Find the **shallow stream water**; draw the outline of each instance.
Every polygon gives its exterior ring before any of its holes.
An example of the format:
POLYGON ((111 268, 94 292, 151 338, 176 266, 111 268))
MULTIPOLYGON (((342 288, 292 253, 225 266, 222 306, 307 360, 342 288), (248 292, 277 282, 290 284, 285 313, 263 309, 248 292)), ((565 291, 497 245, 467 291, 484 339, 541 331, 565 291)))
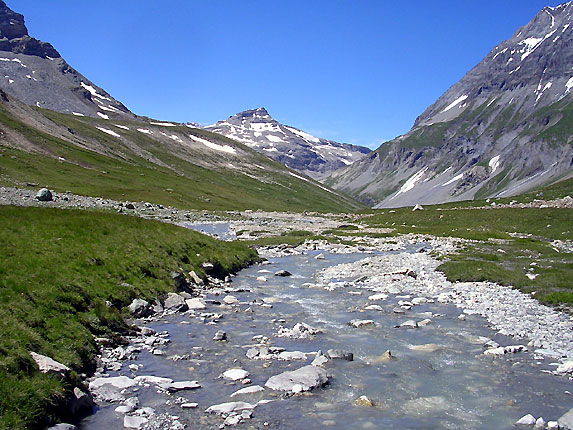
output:
MULTIPOLYGON (((509 429, 517 419, 528 413, 553 421, 571 408, 573 386, 569 379, 543 373, 530 353, 509 354, 500 358, 485 357, 482 335, 505 345, 527 342, 500 336, 490 329, 484 319, 475 315, 459 321, 460 310, 454 306, 437 303, 422 304, 403 314, 393 313, 402 297, 392 295, 385 301, 377 302, 383 310, 364 311, 369 293, 351 285, 330 291, 311 286, 322 268, 365 258, 363 254, 325 254, 325 260, 312 258, 317 253, 271 259, 269 265, 254 266, 240 272, 233 280, 233 288, 250 291, 231 293, 241 301, 238 306, 208 304, 205 312, 222 313, 223 317, 215 324, 186 314, 172 315, 148 324, 153 330, 169 332, 170 343, 164 347, 166 355, 160 357, 143 350, 136 361, 124 362, 121 372, 110 372, 110 375, 152 375, 181 380, 198 380, 202 388, 170 395, 157 392, 153 387, 138 389, 137 394, 142 406, 151 406, 157 413, 168 412, 192 429, 215 429, 224 422, 222 418, 204 413, 210 405, 232 401, 256 402, 266 398, 274 401, 256 407, 252 419, 239 424, 238 428, 311 429, 481 429, 509 429), (258 334, 269 337, 272 345, 291 351, 313 352, 332 348, 352 352, 355 361, 331 360, 327 365, 329 384, 312 392, 286 397, 267 389, 263 392, 230 398, 231 394, 244 386, 217 377, 230 367, 248 370, 252 384, 264 385, 268 377, 309 364, 313 358, 310 354, 306 361, 250 360, 244 355, 258 334), (299 321, 323 330, 311 340, 300 340, 276 337, 280 326, 292 328, 299 321), (432 324, 415 329, 394 328, 407 320, 421 320, 431 315, 432 324), (199 404, 197 409, 182 409, 172 402, 177 396, 199 404), (374 319, 375 326, 355 328, 346 323, 355 319, 374 319), (373 407, 355 406, 354 401, 364 394, 374 403, 373 407), (216 342, 211 339, 218 330, 226 330, 228 342, 216 342), (291 277, 277 277, 271 274, 282 268, 292 273, 291 277), (172 361, 169 356, 189 354, 190 360, 172 361), (427 351, 412 349, 413 345, 436 344, 427 351), (388 349, 395 358, 389 361, 380 358, 388 349), (135 363, 143 366, 133 373, 127 366, 135 363), (252 304, 254 299, 265 300, 266 306, 252 304), (256 281, 259 276, 266 276, 267 282, 256 281)), ((123 417, 114 412, 115 405, 105 405, 81 423, 82 430, 105 430, 123 428, 123 417)), ((221 300, 223 296, 208 295, 207 299, 221 300)))

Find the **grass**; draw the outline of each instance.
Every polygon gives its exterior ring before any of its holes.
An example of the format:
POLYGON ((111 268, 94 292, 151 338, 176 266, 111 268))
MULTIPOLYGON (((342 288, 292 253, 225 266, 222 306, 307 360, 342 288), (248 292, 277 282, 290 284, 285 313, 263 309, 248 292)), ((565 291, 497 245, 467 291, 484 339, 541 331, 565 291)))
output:
POLYGON ((0 428, 21 429, 38 428, 57 416, 70 393, 71 382, 77 379, 78 373, 94 371, 94 357, 97 351, 94 336, 114 337, 130 330, 122 317, 122 310, 136 297, 151 300, 175 289, 169 273, 175 270, 186 273, 194 269, 200 276, 204 275, 201 263, 213 262, 222 274, 236 271, 258 258, 255 251, 238 242, 221 242, 193 231, 167 224, 108 213, 36 208, 8 207, 0 208, 0 334, 0 428), (28 351, 39 352, 67 365, 73 370, 71 380, 63 381, 57 378, 39 373, 28 351))
MULTIPOLYGON (((560 306, 570 310, 573 305, 573 255, 559 250, 551 243, 555 240, 573 240, 571 225, 573 210, 552 208, 531 208, 475 209, 471 206, 484 205, 485 201, 426 206, 423 211, 413 212, 411 208, 404 208, 371 212, 373 213, 362 221, 372 227, 393 227, 396 234, 418 233, 444 237, 456 237, 473 241, 458 253, 448 255, 439 269, 452 281, 492 281, 504 285, 515 287, 525 292, 534 294, 537 299, 543 303, 560 306), (526 274, 538 275, 531 280, 526 274)), ((571 180, 528 195, 529 200, 541 192, 548 195, 560 196, 571 194, 571 180)))
POLYGON ((236 142, 215 134, 186 127, 171 128, 170 132, 193 134, 238 146, 245 152, 246 161, 260 166, 247 175, 236 170, 221 167, 205 168, 193 161, 200 157, 216 166, 221 164, 217 154, 210 154, 176 145, 168 147, 134 129, 145 125, 141 123, 120 122, 129 125, 131 131, 121 130, 122 136, 166 165, 162 166, 137 155, 123 141, 97 130, 96 126, 110 127, 109 122, 87 117, 80 118, 39 109, 37 110, 61 130, 72 130, 70 141, 36 128, 21 121, 0 104, 0 124, 14 131, 38 150, 32 153, 18 149, 7 140, 0 142, 0 185, 17 186, 23 183, 37 183, 60 192, 69 191, 77 194, 103 197, 119 200, 148 201, 153 203, 174 206, 182 209, 219 210, 258 210, 296 211, 313 210, 322 212, 354 210, 362 206, 355 201, 342 195, 324 191, 310 181, 304 181, 290 175, 285 167, 236 142), (72 143, 74 139, 88 146, 106 146, 105 154, 72 143))

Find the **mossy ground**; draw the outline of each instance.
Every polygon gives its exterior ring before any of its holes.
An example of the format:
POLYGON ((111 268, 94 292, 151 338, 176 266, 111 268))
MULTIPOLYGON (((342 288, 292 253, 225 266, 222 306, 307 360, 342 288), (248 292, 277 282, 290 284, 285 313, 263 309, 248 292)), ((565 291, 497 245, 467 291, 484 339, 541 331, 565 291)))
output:
POLYGON ((39 208, 0 207, 0 344, 0 429, 24 429, 37 428, 52 418, 67 396, 70 386, 60 379, 39 373, 28 352, 35 351, 49 356, 73 369, 73 375, 93 369, 93 360, 97 350, 93 336, 114 336, 129 329, 122 318, 122 310, 135 296, 150 300, 175 289, 169 274, 174 270, 186 273, 192 270, 204 276, 201 264, 208 261, 214 263, 225 273, 236 271, 258 258, 255 251, 238 242, 221 242, 193 231, 168 224, 109 213, 39 208))

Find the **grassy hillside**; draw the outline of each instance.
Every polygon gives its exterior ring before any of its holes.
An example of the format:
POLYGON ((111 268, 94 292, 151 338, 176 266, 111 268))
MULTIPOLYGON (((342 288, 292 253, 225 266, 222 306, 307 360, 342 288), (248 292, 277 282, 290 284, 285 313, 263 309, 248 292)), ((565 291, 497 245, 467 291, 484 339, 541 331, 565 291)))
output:
POLYGON ((136 297, 151 299, 175 289, 169 274, 172 270, 202 273, 201 262, 219 263, 223 273, 233 272, 258 258, 245 244, 221 242, 193 231, 167 224, 106 213, 33 208, 0 207, 0 344, 0 429, 25 429, 36 428, 55 415, 69 394, 70 383, 39 373, 28 352, 35 351, 49 356, 73 369, 72 379, 79 373, 93 370, 96 347, 93 336, 112 336, 127 330, 120 311, 136 297))
POLYGON ((0 129, 4 131, 0 136, 0 185, 20 185, 27 182, 36 183, 61 192, 70 191, 79 194, 129 200, 143 200, 186 209, 231 210, 258 209, 284 211, 312 210, 325 212, 354 210, 363 206, 352 199, 325 189, 312 180, 306 181, 292 175, 286 167, 263 156, 239 143, 215 134, 183 126, 173 127, 152 126, 144 122, 122 122, 66 115, 44 110, 27 108, 30 119, 24 120, 22 114, 10 104, 2 103, 0 107, 0 129), (210 150, 201 144, 191 140, 190 136, 210 141, 220 146, 235 148, 236 155, 210 150), (101 131, 97 127, 115 131, 120 138, 101 131), (152 136, 141 132, 138 128, 152 131, 152 136))

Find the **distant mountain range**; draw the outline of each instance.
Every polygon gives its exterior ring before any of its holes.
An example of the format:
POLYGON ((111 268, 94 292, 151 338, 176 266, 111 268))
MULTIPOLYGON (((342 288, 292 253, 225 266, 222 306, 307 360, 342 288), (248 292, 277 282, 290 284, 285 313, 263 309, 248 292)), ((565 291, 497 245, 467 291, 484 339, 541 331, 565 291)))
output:
POLYGON ((232 116, 211 126, 204 127, 206 129, 218 133, 242 143, 284 164, 317 180, 323 179, 339 168, 350 165, 372 151, 367 148, 355 145, 340 143, 315 137, 303 131, 293 127, 281 124, 270 116, 266 109, 261 107, 257 109, 245 111, 232 116))
MULTIPOLYGON (((511 38, 493 49, 484 59, 418 117, 408 133, 382 145, 375 151, 358 146, 321 139, 296 128, 279 123, 263 108, 245 111, 200 130, 197 124, 166 123, 135 115, 120 102, 68 65, 52 45, 29 36, 22 14, 17 14, 0 1, 0 149, 25 151, 32 157, 48 157, 86 169, 75 174, 94 173, 93 167, 81 157, 73 161, 69 145, 104 157, 124 174, 129 170, 113 163, 144 164, 146 169, 158 169, 182 188, 177 201, 185 201, 184 183, 189 185, 190 200, 204 209, 215 199, 214 188, 233 201, 230 207, 256 206, 307 209, 357 208, 361 205, 339 192, 348 194, 371 206, 378 207, 436 203, 477 198, 508 196, 573 176, 573 1, 554 8, 547 7, 511 38), (297 189, 289 198, 284 191, 297 189), (197 177, 209 178, 197 185, 197 177)), ((12 158, 0 157, 3 183, 25 183, 31 170, 24 162, 17 170, 12 158)), ((120 175, 123 181, 136 189, 142 184, 120 175)), ((62 176, 56 181, 62 185, 73 183, 73 178, 62 176)), ((174 188, 163 183, 164 189, 174 188)))
POLYGON ((417 118, 413 127, 408 133, 382 145, 372 154, 348 167, 334 173, 325 183, 355 196, 367 204, 379 207, 412 205, 419 203, 437 203, 458 200, 513 195, 572 175, 573 161, 573 45, 573 1, 554 8, 546 7, 529 23, 517 31, 513 37, 497 46, 475 67, 417 118))

